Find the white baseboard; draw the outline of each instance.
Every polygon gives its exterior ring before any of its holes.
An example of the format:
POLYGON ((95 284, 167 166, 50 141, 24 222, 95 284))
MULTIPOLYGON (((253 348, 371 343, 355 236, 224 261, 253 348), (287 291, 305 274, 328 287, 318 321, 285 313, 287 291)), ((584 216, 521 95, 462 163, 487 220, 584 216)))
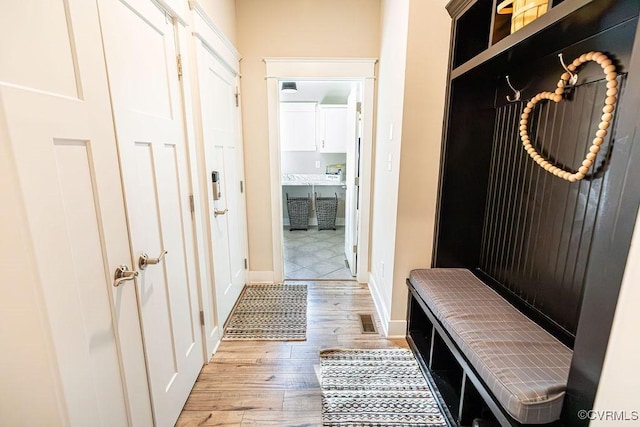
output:
POLYGON ((386 338, 388 336, 389 328, 389 322, 390 318, 388 310, 385 305, 383 301, 382 297, 380 293, 380 289, 373 272, 369 272, 369 286, 370 292, 373 298, 375 307, 383 329, 383 334, 386 338))
POLYGON ((249 283, 273 283, 274 279, 274 271, 249 271, 249 283))
POLYGON ((407 320, 390 320, 388 323, 388 328, 386 338, 406 338, 407 320))
POLYGON ((404 338, 406 335, 407 320, 391 320, 390 317, 389 310, 384 303, 380 291, 374 272, 369 272, 369 288, 374 301, 374 304, 383 329, 383 333, 386 338, 404 338))
POLYGON ((213 334, 217 335, 216 336, 216 339, 213 346, 212 353, 208 355, 207 359, 204 364, 206 364, 210 363, 213 357, 217 351, 221 342, 222 337, 221 328, 218 327, 220 326, 215 326, 213 334))

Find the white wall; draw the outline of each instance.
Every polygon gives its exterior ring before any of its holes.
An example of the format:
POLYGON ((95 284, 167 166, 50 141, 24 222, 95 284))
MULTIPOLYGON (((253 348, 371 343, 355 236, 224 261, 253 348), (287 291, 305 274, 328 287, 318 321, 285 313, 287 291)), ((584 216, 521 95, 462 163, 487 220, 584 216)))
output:
POLYGON ((640 312, 637 305, 640 300, 640 213, 639 211, 626 266, 611 333, 593 410, 601 412, 591 415, 596 418, 590 426, 640 425, 640 376, 637 372, 640 359, 640 312), (635 411, 636 420, 627 422, 606 420, 600 420, 599 417, 606 417, 603 411, 626 411, 626 417, 632 417, 635 411))
POLYGON ((429 267, 431 263, 434 233, 440 157, 450 37, 451 19, 445 8, 447 0, 434 0, 428 1, 412 0, 410 4, 402 137, 395 249, 396 253, 394 266, 390 333, 404 335, 407 298, 407 288, 405 281, 412 269, 429 267))
POLYGON ((381 44, 379 60, 377 103, 377 121, 374 166, 374 176, 372 205, 370 279, 371 289, 384 327, 389 320, 392 297, 397 211, 400 153, 400 146, 402 135, 402 126, 409 12, 409 0, 383 0, 381 6, 381 44))
POLYGON ((407 291, 405 281, 411 269, 430 266, 434 227, 440 152, 451 20, 445 9, 446 0, 424 2, 419 0, 404 1, 387 0, 383 5, 382 34, 378 89, 378 112, 372 232, 371 269, 372 290, 387 333, 391 336, 405 336, 407 291))
POLYGON ((336 164, 345 164, 346 160, 346 154, 342 153, 323 153, 316 151, 312 152, 290 151, 283 151, 281 154, 281 169, 282 173, 307 174, 324 174, 326 170, 326 166, 336 164), (318 167, 316 167, 316 161, 320 162, 318 167))

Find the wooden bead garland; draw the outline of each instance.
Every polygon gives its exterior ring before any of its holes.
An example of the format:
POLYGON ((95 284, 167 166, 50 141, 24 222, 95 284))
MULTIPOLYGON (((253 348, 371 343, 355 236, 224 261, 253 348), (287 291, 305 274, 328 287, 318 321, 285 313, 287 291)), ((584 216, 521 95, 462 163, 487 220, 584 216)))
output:
POLYGON ((525 150, 536 163, 548 172, 570 182, 575 182, 583 179, 594 162, 606 135, 612 119, 618 93, 617 74, 611 60, 603 53, 593 51, 580 56, 567 66, 568 71, 574 72, 580 66, 586 62, 592 61, 596 62, 602 67, 607 83, 607 90, 600 124, 588 153, 577 172, 573 173, 565 170, 554 165, 538 153, 532 145, 528 131, 528 120, 536 104, 542 100, 548 100, 557 103, 561 102, 566 88, 571 77, 569 72, 562 73, 555 92, 544 91, 539 93, 528 102, 521 116, 520 127, 520 135, 525 150))

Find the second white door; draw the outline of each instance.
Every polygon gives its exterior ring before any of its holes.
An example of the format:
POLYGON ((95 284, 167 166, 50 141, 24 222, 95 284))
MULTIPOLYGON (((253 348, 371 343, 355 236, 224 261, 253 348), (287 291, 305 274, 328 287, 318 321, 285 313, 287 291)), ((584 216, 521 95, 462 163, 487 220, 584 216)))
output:
POLYGON ((99 0, 100 16, 124 188, 132 251, 140 274, 137 285, 145 353, 155 425, 160 426, 174 425, 203 364, 202 338, 200 330, 189 198, 190 187, 186 164, 186 151, 178 73, 176 62, 176 28, 173 20, 153 2, 146 0, 99 0), (161 257, 166 250, 164 258, 143 268, 137 262, 144 253, 152 259, 161 257))

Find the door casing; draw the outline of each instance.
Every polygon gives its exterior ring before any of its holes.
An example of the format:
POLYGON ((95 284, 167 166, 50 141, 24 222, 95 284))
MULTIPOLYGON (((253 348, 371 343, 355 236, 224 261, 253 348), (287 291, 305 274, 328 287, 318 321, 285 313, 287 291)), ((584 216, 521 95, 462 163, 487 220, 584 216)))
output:
POLYGON ((280 282, 284 279, 282 221, 281 168, 279 133, 279 81, 284 79, 307 80, 360 80, 362 85, 362 147, 360 161, 360 192, 359 196, 360 220, 358 229, 357 268, 357 282, 368 283, 370 205, 372 174, 374 102, 375 65, 378 59, 370 58, 351 58, 347 59, 335 58, 265 58, 268 114, 271 201, 273 272, 250 272, 250 281, 267 281, 280 282))

